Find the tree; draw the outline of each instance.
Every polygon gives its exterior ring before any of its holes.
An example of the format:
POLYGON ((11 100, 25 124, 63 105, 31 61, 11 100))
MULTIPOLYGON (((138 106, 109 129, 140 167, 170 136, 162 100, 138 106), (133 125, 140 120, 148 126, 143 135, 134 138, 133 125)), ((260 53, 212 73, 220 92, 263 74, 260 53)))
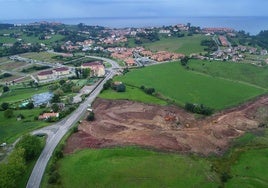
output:
POLYGON ((186 66, 189 60, 189 58, 190 57, 186 56, 185 57, 181 59, 181 64, 182 66, 186 66))
POLYGON ((12 109, 8 109, 4 111, 4 116, 5 118, 9 118, 13 117, 14 114, 12 109))
POLYGON ((88 68, 84 69, 83 68, 82 75, 83 78, 88 78, 90 75, 90 69, 88 68))
POLYGON ((145 92, 150 95, 152 95, 155 91, 155 89, 153 88, 145 88, 145 92))
POLYGON ((29 82, 29 86, 32 87, 34 86, 34 81, 32 80, 30 81, 29 82))
POLYGON ((64 94, 63 90, 59 88, 60 89, 58 89, 53 92, 55 96, 56 95, 60 96, 64 95, 64 94))
POLYGON ((73 86, 71 89, 73 93, 79 93, 80 89, 80 87, 78 86, 73 86))
POLYGON ((75 73, 78 80, 80 77, 80 73, 81 73, 79 69, 77 68, 75 68, 75 73))
POLYGON ((16 188, 19 184, 21 182, 17 182, 21 179, 21 176, 25 173, 26 167, 25 161, 23 156, 25 151, 23 148, 17 148, 12 152, 8 158, 8 162, 6 163, 1 163, 0 166, 0 187, 16 188))
POLYGON ((1 105, 1 107, 3 110, 7 110, 9 107, 9 103, 5 102, 4 101, 1 105))
POLYGON ((26 106, 27 109, 33 109, 34 107, 34 103, 33 102, 29 102, 26 106))
POLYGON ((4 93, 9 91, 10 90, 8 86, 4 86, 3 89, 3 91, 4 93))
POLYGON ((110 79, 105 82, 107 83, 104 83, 103 88, 105 90, 110 88, 112 83, 112 79, 110 79))
POLYGON ((53 111, 54 112, 58 112, 59 110, 59 106, 57 104, 53 104, 51 107, 53 111))
POLYGON ((40 154, 42 150, 42 146, 41 142, 36 136, 30 135, 26 135, 22 137, 20 141, 16 144, 16 148, 23 148, 25 151, 24 155, 24 159, 27 161, 30 161, 34 159, 40 154))
POLYGON ((119 92, 125 92, 126 88, 127 87, 123 84, 119 84, 118 86, 117 84, 116 91, 119 92))
POLYGON ((51 103, 56 103, 60 102, 60 96, 55 94, 54 94, 51 100, 51 103))
POLYGON ((64 84, 63 84, 61 88, 63 91, 63 92, 68 93, 68 92, 72 92, 72 88, 75 84, 73 82, 69 82, 64 84))
POLYGON ((62 85, 66 83, 66 81, 62 79, 62 80, 59 81, 59 84, 62 85))
POLYGON ((90 112, 88 116, 87 115, 87 120, 90 121, 94 121, 95 120, 95 116, 94 112, 90 112))

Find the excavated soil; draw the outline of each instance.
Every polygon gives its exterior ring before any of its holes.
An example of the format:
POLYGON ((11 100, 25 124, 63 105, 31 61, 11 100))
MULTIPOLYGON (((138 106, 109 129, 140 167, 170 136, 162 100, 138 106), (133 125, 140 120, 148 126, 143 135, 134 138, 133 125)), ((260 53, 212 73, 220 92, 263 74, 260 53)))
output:
POLYGON ((262 96, 255 100, 246 103, 237 107, 222 111, 209 117, 201 118, 196 118, 194 114, 188 113, 184 109, 173 106, 162 106, 145 104, 126 100, 113 100, 97 99, 94 103, 93 107, 95 114, 95 121, 91 122, 84 120, 79 126, 79 131, 71 136, 68 140, 64 152, 71 153, 78 149, 87 148, 97 148, 127 145, 135 145, 168 151, 176 151, 186 153, 196 153, 205 155, 214 154, 222 154, 228 147, 232 139, 236 138, 242 135, 247 131, 257 129, 263 121, 268 119, 268 96, 262 96))

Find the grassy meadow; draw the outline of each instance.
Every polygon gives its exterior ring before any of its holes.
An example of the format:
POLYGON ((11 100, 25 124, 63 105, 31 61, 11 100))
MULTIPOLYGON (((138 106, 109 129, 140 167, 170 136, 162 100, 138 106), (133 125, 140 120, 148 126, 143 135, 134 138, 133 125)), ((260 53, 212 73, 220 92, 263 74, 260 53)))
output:
POLYGON ((117 92, 111 89, 107 90, 104 90, 99 96, 99 97, 107 99, 123 99, 132 100, 145 103, 152 104, 166 105, 167 103, 167 102, 158 98, 157 97, 145 94, 143 91, 136 87, 130 86, 126 86, 126 91, 124 92, 117 92))
POLYGON ((243 136, 235 140, 232 148, 224 157, 216 159, 216 164, 214 160, 214 164, 219 167, 220 171, 224 171, 229 173, 230 177, 226 183, 225 181, 225 188, 240 187, 258 187, 263 188, 268 186, 268 170, 267 166, 268 156, 268 131, 267 129, 260 132, 252 133, 247 133, 243 136))
POLYGON ((217 110, 236 105, 256 96, 263 94, 266 90, 247 84, 241 83, 236 81, 232 81, 220 78, 212 77, 211 76, 187 70, 181 66, 179 62, 172 62, 170 63, 163 64, 142 68, 144 69, 133 70, 125 75, 123 76, 116 77, 115 80, 121 81, 128 85, 132 85, 137 87, 144 86, 148 88, 151 87, 155 88, 156 92, 180 105, 184 105, 187 102, 203 104, 217 110))
POLYGON ((47 90, 49 89, 45 86, 41 87, 35 88, 16 88, 10 87, 10 91, 2 94, 0 97, 0 104, 4 102, 11 103, 19 102, 20 101, 31 98, 34 94, 38 94, 41 93, 49 91, 47 90))
POLYGON ((48 125, 48 123, 43 121, 35 120, 33 119, 37 116, 38 118, 39 114, 44 110, 40 109, 36 108, 37 109, 27 110, 14 110, 14 114, 12 118, 5 118, 4 115, 4 111, 0 111, 0 138, 0 143, 7 142, 7 143, 11 143, 15 141, 20 135, 27 133, 32 130, 48 125), (19 121, 18 122, 16 117, 21 114, 26 118, 19 121))
POLYGON ((93 149, 79 151, 72 155, 67 156, 58 162, 62 185, 58 187, 101 187, 118 187, 116 188, 125 187, 198 187, 202 184, 202 187, 216 187, 219 181, 215 173, 211 172, 209 163, 203 159, 194 159, 190 157, 174 154, 168 154, 146 150, 134 147, 127 147, 125 148, 119 148, 95 150, 93 149))
POLYGON ((54 55, 56 54, 45 52, 40 52, 38 53, 34 52, 30 52, 28 53, 20 54, 21 58, 22 57, 28 58, 40 61, 55 63, 60 61, 56 59, 51 58, 57 55, 54 55))
POLYGON ((211 61, 194 60, 190 60, 189 63, 189 68, 194 70, 195 71, 213 76, 214 77, 220 77, 228 79, 235 80, 252 84, 260 87, 267 88, 268 88, 268 66, 262 67, 257 66, 250 64, 241 63, 225 62, 214 61, 210 62, 211 61))
POLYGON ((252 133, 247 133, 243 136, 234 140, 231 148, 222 156, 213 156, 205 157, 177 154, 179 153, 164 153, 136 147, 127 147, 100 149, 86 149, 77 151, 72 154, 66 155, 57 162, 57 170, 59 177, 59 184, 49 184, 46 177, 42 184, 42 187, 54 188, 59 187, 119 187, 199 187, 203 188, 210 187, 224 187, 228 188, 237 187, 267 187, 268 183, 268 169, 266 164, 268 159, 268 130, 263 129, 258 132, 252 133), (223 178, 222 174, 228 174, 229 179, 223 178))
POLYGON ((194 35, 192 36, 187 36, 179 38, 174 37, 162 38, 158 41, 150 43, 147 43, 143 44, 145 47, 153 51, 167 51, 181 53, 188 55, 189 55, 192 53, 200 53, 204 52, 204 46, 201 46, 200 44, 202 40, 210 38, 208 36, 200 35, 194 35))
MULTIPOLYGON (((34 109, 28 110, 22 110, 18 109, 14 110, 13 111, 14 114, 12 118, 8 118, 4 117, 4 111, 0 111, 0 143, 5 142, 6 142, 10 143, 14 141, 21 135, 28 132, 46 125, 48 125, 48 123, 42 121, 34 120, 34 118, 39 116, 39 114, 45 109, 35 108, 34 109), (16 117, 21 114, 26 118, 19 121, 18 122, 16 117)), ((45 86, 41 86, 37 88, 22 88, 22 86, 11 86, 9 92, 3 93, 0 97, 0 104, 5 103, 3 102, 9 103, 10 107, 14 107, 14 108, 19 105, 22 101, 30 98, 35 94, 43 93, 48 91, 48 89, 46 85, 45 86)))
POLYGON ((267 166, 268 156, 268 148, 264 149, 254 150, 250 150, 242 154, 241 155, 239 159, 231 168, 231 174, 233 178, 232 178, 227 182, 226 186, 227 188, 236 187, 264 187, 262 188, 268 187, 268 170, 267 166))

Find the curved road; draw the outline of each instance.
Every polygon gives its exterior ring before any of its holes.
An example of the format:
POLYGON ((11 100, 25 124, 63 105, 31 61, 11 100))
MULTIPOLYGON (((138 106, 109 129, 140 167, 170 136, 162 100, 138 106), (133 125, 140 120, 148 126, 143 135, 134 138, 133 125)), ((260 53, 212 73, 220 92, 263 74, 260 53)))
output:
POLYGON ((105 61, 111 64, 112 68, 107 72, 105 79, 98 85, 96 87, 91 93, 87 99, 70 115, 59 122, 53 125, 35 131, 31 134, 47 134, 46 145, 38 159, 35 165, 27 184, 27 188, 36 188, 40 187, 40 185, 45 169, 50 158, 54 150, 62 138, 74 124, 80 120, 80 118, 84 115, 89 104, 93 102, 103 88, 103 85, 106 81, 114 76, 116 72, 114 69, 120 68, 118 64, 114 61, 110 59, 94 56, 86 56, 105 61))

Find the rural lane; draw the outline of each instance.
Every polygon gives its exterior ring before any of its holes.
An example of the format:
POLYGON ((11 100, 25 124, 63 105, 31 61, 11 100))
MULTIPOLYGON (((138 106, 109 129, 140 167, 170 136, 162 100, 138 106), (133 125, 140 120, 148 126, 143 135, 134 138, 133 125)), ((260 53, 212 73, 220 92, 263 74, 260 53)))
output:
POLYGON ((115 69, 120 68, 118 64, 114 61, 110 59, 94 56, 86 56, 93 58, 105 61, 111 64, 112 68, 107 71, 105 79, 101 82, 96 87, 90 94, 88 98, 82 103, 80 105, 73 113, 59 122, 53 125, 37 130, 32 132, 32 134, 47 134, 46 144, 35 165, 32 172, 27 184, 27 188, 36 188, 40 187, 40 184, 48 162, 51 157, 54 150, 60 141, 63 137, 70 129, 74 124, 80 120, 85 113, 89 104, 93 102, 103 88, 103 84, 109 79, 113 77, 116 73, 115 69))

